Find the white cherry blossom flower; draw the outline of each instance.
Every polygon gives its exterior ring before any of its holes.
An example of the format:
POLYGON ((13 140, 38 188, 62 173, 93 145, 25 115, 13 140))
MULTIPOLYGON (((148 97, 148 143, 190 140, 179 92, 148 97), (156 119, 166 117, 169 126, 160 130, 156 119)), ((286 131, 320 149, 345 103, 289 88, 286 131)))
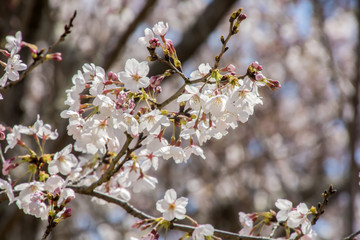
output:
POLYGON ((111 113, 115 111, 116 107, 116 106, 113 100, 109 97, 105 95, 99 94, 98 96, 97 94, 93 102, 94 107, 95 106, 98 106, 98 109, 101 115, 106 116, 110 115, 111 113))
POLYGON ((20 55, 16 54, 13 56, 12 56, 9 58, 5 68, 5 74, 1 77, 0 82, 0 86, 5 86, 8 79, 11 81, 15 81, 19 79, 20 78, 19 71, 22 71, 27 69, 27 65, 23 63, 22 64, 22 60, 20 60, 20 55))
POLYGON ((307 219, 307 215, 309 214, 309 210, 305 203, 300 203, 296 208, 296 209, 288 213, 288 217, 287 224, 290 228, 295 228, 299 226, 304 223, 307 219))
POLYGON ((190 80, 200 79, 201 78, 207 75, 211 69, 211 65, 210 67, 209 63, 201 63, 198 68, 198 70, 193 71, 190 75, 190 80))
POLYGON ((185 218, 186 208, 185 208, 188 203, 188 199, 184 197, 177 198, 177 194, 174 189, 168 189, 165 194, 164 199, 157 201, 156 205, 156 209, 160 212, 163 213, 163 216, 165 220, 170 221, 176 218, 180 220, 185 218))
POLYGON ((0 178, 0 189, 4 189, 4 190, 8 197, 9 201, 9 205, 14 202, 15 198, 14 196, 13 189, 10 183, 5 180, 0 178))
POLYGON ((5 48, 9 50, 11 52, 11 56, 12 56, 17 53, 21 50, 22 35, 21 31, 17 31, 19 32, 16 32, 15 36, 10 36, 12 35, 6 36, 7 45, 6 43, 5 48))
POLYGON ((8 149, 12 149, 18 144, 21 139, 21 130, 26 127, 20 125, 16 125, 12 128, 12 132, 7 134, 6 139, 8 143, 8 144, 5 148, 5 153, 6 153, 8 149))
POLYGON ((182 94, 177 98, 177 102, 186 102, 188 101, 191 108, 195 110, 200 110, 201 104, 201 103, 203 100, 202 94, 199 92, 199 88, 194 86, 187 85, 186 84, 185 89, 187 92, 182 94))
POLYGON ((150 40, 154 38, 154 34, 150 28, 146 28, 144 31, 145 36, 144 37, 140 37, 138 40, 138 42, 142 44, 147 47, 151 47, 151 46, 149 42, 150 40))
POLYGON ((173 146, 165 146, 159 150, 159 152, 162 156, 163 158, 167 160, 171 158, 173 158, 174 159, 175 163, 179 164, 183 162, 186 158, 185 152, 184 151, 181 147, 173 146))
POLYGON ((125 66, 125 71, 119 73, 119 79, 125 84, 125 88, 133 92, 137 91, 141 88, 145 88, 150 85, 150 79, 146 76, 149 72, 149 68, 148 63, 144 61, 139 63, 136 59, 132 58, 126 61, 125 66))
POLYGON ((206 103, 204 108, 204 112, 206 113, 210 113, 216 117, 219 117, 223 115, 226 108, 226 104, 228 99, 228 96, 221 94, 223 95, 216 95, 210 98, 209 99, 206 103))
POLYGON ((166 127, 170 126, 170 122, 166 116, 162 115, 160 110, 156 109, 154 110, 149 112, 145 114, 140 117, 140 121, 139 132, 146 130, 151 134, 159 134, 161 129, 161 125, 166 127))
POLYGON ((204 240, 206 236, 210 236, 214 235, 214 227, 212 225, 208 224, 203 224, 205 225, 200 225, 195 228, 192 234, 192 236, 193 240, 204 240))
POLYGON ((239 233, 241 235, 249 235, 251 232, 253 228, 253 221, 247 214, 243 212, 239 212, 239 221, 242 227, 242 228, 239 233))
POLYGON ((189 158, 190 158, 191 154, 194 154, 201 157, 201 158, 206 159, 205 154, 204 156, 203 150, 202 148, 196 145, 192 144, 190 145, 184 149, 185 154, 186 156, 185 161, 186 163, 189 158))
POLYGON ((28 214, 33 215, 42 219, 43 220, 47 220, 48 208, 44 202, 45 199, 42 192, 44 189, 44 183, 40 182, 32 182, 30 183, 25 183, 15 186, 14 190, 19 191, 20 191, 19 196, 15 198, 17 206, 21 209, 23 209, 24 213, 28 214))
POLYGON ((168 145, 168 142, 164 137, 163 138, 161 133, 157 134, 149 134, 145 140, 142 143, 146 145, 146 147, 149 151, 156 152, 163 147, 164 147, 168 145))
POLYGON ((276 216, 278 222, 283 222, 287 220, 288 218, 288 213, 292 210, 293 206, 293 203, 290 201, 286 199, 279 199, 275 202, 275 206, 280 209, 276 216))
POLYGON ((71 153, 72 151, 72 144, 69 144, 64 148, 60 151, 55 153, 53 160, 49 163, 48 170, 51 175, 55 174, 60 172, 60 173, 64 175, 68 175, 71 171, 72 168, 76 166, 78 162, 75 156, 71 153))
POLYGON ((133 115, 126 113, 122 113, 116 112, 115 115, 114 113, 112 118, 111 118, 114 124, 114 128, 118 128, 123 131, 125 131, 130 134, 134 136, 137 136, 139 133, 139 124, 138 122, 133 115))
POLYGON ((57 139, 58 135, 57 130, 53 131, 51 131, 51 127, 52 128, 50 124, 44 124, 42 120, 40 120, 40 116, 38 113, 36 122, 31 126, 25 129, 25 127, 21 132, 21 133, 29 135, 36 135, 40 138, 44 140, 50 139, 53 140, 57 139))
POLYGON ((158 169, 159 161, 158 157, 161 155, 156 151, 154 153, 147 148, 142 150, 141 150, 138 156, 140 161, 149 162, 152 167, 156 170, 158 169))
POLYGON ((163 21, 159 21, 158 23, 154 25, 153 30, 153 32, 161 37, 164 37, 165 36, 167 32, 169 27, 168 23, 164 24, 164 22, 163 21))

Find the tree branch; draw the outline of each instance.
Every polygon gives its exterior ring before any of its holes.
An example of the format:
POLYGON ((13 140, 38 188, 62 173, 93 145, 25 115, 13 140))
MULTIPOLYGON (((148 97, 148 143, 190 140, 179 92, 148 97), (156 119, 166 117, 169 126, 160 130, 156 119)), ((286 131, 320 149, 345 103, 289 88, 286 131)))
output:
POLYGON ((22 81, 25 77, 39 65, 46 61, 46 55, 50 54, 55 47, 65 40, 66 36, 71 33, 71 29, 73 26, 73 20, 75 19, 77 11, 74 11, 74 13, 70 20, 68 25, 67 23, 64 27, 64 33, 60 36, 58 40, 46 50, 45 54, 43 53, 44 51, 42 50, 39 52, 33 62, 26 71, 22 72, 18 80, 10 82, 5 86, 1 88, 0 87, 0 92, 5 89, 9 88, 17 84, 22 81))
MULTIPOLYGON (((104 200, 110 203, 113 203, 121 207, 128 213, 133 216, 142 220, 149 219, 155 219, 155 217, 147 214, 141 211, 130 204, 120 199, 100 192, 95 190, 91 192, 85 193, 82 191, 80 187, 74 186, 70 186, 75 192, 99 198, 104 200)), ((214 232, 214 235, 221 238, 231 240, 269 240, 271 239, 266 237, 250 236, 246 236, 240 235, 236 233, 229 232, 216 229, 214 232)), ((191 233, 194 231, 195 227, 183 224, 173 223, 170 227, 171 229, 191 233)))
POLYGON ((353 233, 348 236, 343 239, 345 240, 353 240, 356 236, 360 234, 360 230, 356 231, 358 232, 353 233))

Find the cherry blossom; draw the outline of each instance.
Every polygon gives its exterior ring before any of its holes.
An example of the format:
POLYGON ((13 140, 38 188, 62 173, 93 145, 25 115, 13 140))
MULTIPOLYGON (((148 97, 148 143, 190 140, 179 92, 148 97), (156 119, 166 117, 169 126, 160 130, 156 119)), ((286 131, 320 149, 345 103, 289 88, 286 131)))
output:
POLYGON ((75 167, 78 162, 75 156, 71 153, 72 151, 72 144, 69 144, 59 152, 55 153, 53 160, 49 163, 48 169, 50 174, 55 174, 60 172, 61 174, 66 175, 70 173, 72 168, 75 167))
POLYGON ((6 193, 9 200, 9 205, 15 201, 15 197, 13 191, 13 189, 10 183, 5 180, 0 178, 0 189, 4 189, 5 193, 6 193))
POLYGON ((153 31, 149 28, 147 28, 144 30, 145 36, 143 37, 141 37, 138 39, 139 43, 140 43, 147 47, 154 47, 150 42, 150 40, 154 39, 154 35, 153 31))
POLYGON ((242 227, 242 228, 239 233, 241 235, 250 235, 250 234, 253 229, 253 221, 247 214, 243 212, 239 212, 239 221, 242 227))
POLYGON ((308 213, 309 215, 309 210, 305 203, 300 203, 296 208, 296 209, 288 213, 288 217, 287 224, 290 228, 295 228, 302 224, 306 222, 307 218, 308 213))
POLYGON ((280 222, 284 222, 285 221, 288 219, 288 213, 292 210, 293 206, 292 202, 288 201, 290 200, 283 199, 279 199, 275 202, 275 206, 280 209, 276 216, 278 221, 280 222))
POLYGON ((139 131, 141 132, 145 130, 145 129, 151 134, 159 134, 162 126, 168 127, 170 124, 170 122, 166 116, 162 115, 160 110, 156 109, 154 110, 149 112, 141 116, 140 120, 139 131))
POLYGON ((194 86, 186 85, 184 89, 188 92, 181 95, 177 98, 177 102, 185 102, 189 101, 189 106, 195 110, 200 110, 202 99, 202 95, 199 91, 199 88, 194 86))
POLYGON ((168 23, 164 24, 164 23, 165 22, 161 21, 156 24, 155 24, 153 28, 153 32, 161 37, 164 37, 165 36, 167 32, 169 27, 168 23))
POLYGON ((180 220, 185 218, 186 208, 185 208, 188 202, 188 199, 184 197, 177 198, 177 195, 174 189, 168 189, 165 194, 164 199, 157 201, 156 205, 156 209, 160 212, 163 213, 163 216, 165 220, 170 221, 176 218, 180 220))
POLYGON ((5 48, 9 50, 11 52, 11 56, 12 56, 17 53, 21 50, 22 35, 21 31, 17 31, 19 32, 16 32, 15 36, 10 36, 12 35, 6 36, 7 45, 6 43, 5 48))
POLYGON ((6 85, 8 79, 11 81, 15 81, 19 79, 20 78, 19 71, 22 71, 27 69, 27 65, 23 63, 22 64, 22 60, 20 60, 20 55, 16 54, 15 55, 10 57, 7 62, 5 69, 5 74, 1 77, 0 82, 0 86, 2 86, 2 87, 6 85))
POLYGON ((149 72, 149 68, 148 63, 144 61, 139 63, 136 59, 132 58, 126 61, 125 66, 125 71, 119 73, 119 79, 124 82, 126 88, 131 91, 134 92, 138 91, 140 88, 144 88, 148 87, 150 83, 150 79, 146 76, 149 72))
POLYGON ((198 68, 198 70, 193 71, 190 75, 190 80, 200 79, 201 78, 207 75, 211 69, 211 65, 210 67, 209 63, 201 63, 198 68))
POLYGON ((8 144, 5 148, 5 153, 6 153, 8 149, 13 149, 17 144, 21 142, 21 133, 26 127, 20 125, 16 125, 12 128, 12 132, 8 134, 7 135, 6 139, 8 144))
POLYGON ((173 146, 166 146, 162 148, 159 151, 163 158, 167 160, 171 158, 173 158, 175 162, 175 163, 179 164, 185 161, 186 159, 186 155, 184 151, 181 147, 173 146))
POLYGON ((214 235, 214 227, 212 225, 208 224, 203 224, 205 225, 200 225, 195 228, 192 234, 192 236, 193 240, 201 240, 205 239, 205 237, 214 235))

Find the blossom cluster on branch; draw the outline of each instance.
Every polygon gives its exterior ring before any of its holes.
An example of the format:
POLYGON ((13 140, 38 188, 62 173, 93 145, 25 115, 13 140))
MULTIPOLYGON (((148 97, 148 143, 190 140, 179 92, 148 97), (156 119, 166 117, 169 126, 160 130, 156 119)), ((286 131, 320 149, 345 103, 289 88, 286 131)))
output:
MULTIPOLYGON (((149 175, 150 168, 157 170, 162 160, 172 159, 177 164, 186 163, 194 155, 206 158, 202 148, 203 144, 212 138, 220 139, 241 123, 245 123, 254 112, 254 107, 264 101, 259 92, 260 87, 266 86, 273 90, 281 87, 279 82, 266 77, 262 72, 263 68, 256 60, 241 74, 232 63, 219 68, 221 58, 228 49, 227 44, 231 37, 237 33, 241 22, 247 18, 240 8, 231 15, 228 36, 221 36, 222 48, 213 65, 202 63, 188 77, 184 74, 180 60, 177 56, 172 40, 165 38, 170 25, 160 21, 151 29, 145 29, 145 36, 139 39, 139 44, 147 48, 149 54, 148 61, 157 61, 165 64, 169 67, 163 74, 148 76, 150 68, 147 61, 139 61, 133 58, 126 60, 123 72, 107 72, 101 67, 88 62, 73 76, 71 89, 66 90, 66 101, 67 109, 61 112, 61 117, 68 119, 67 132, 74 140, 74 144, 70 144, 56 153, 45 153, 44 146, 47 141, 57 139, 59 133, 48 124, 44 124, 39 115, 35 123, 31 126, 17 125, 0 129, 0 136, 7 141, 5 152, 16 147, 24 148, 28 154, 5 159, 2 155, 3 164, 2 173, 8 179, 0 179, 0 188, 6 192, 10 203, 14 202, 26 213, 48 221, 49 224, 43 237, 44 240, 59 222, 71 216, 71 209, 66 205, 75 198, 76 194, 92 195, 95 191, 100 194, 92 198, 97 204, 106 204, 106 200, 99 197, 103 194, 127 203, 131 198, 131 194, 155 189, 159 180, 154 176, 149 175), (163 94, 161 85, 165 81, 171 81, 171 76, 178 77, 181 87, 165 100, 160 103, 159 97, 163 94), (12 181, 9 172, 23 163, 28 167, 29 181, 20 180, 12 181), (32 136, 38 149, 32 149, 24 139, 24 135, 32 136), (177 106, 176 111, 170 107, 170 102, 177 106)), ((311 218, 318 215, 316 207, 308 208, 305 203, 301 203, 294 208, 292 202, 280 198, 275 204, 279 210, 260 213, 239 213, 240 232, 229 236, 247 236, 251 240, 253 235, 276 239, 314 239, 316 235, 312 228, 311 218), (277 236, 283 232, 285 236, 277 236)), ((171 229, 173 223, 186 218, 195 226, 180 239, 220 239, 214 227, 209 224, 199 224, 186 213, 187 198, 183 197, 178 198, 175 189, 168 189, 165 194, 164 198, 156 203, 156 208, 163 216, 156 218, 144 218, 134 224, 134 228, 143 230, 150 229, 141 239, 159 239, 162 229, 171 229)), ((15 81, 20 79, 19 71, 24 71, 28 68, 20 59, 18 53, 23 46, 29 47, 32 52, 34 61, 39 58, 61 60, 61 55, 57 53, 42 55, 43 50, 38 51, 36 46, 22 41, 21 32, 17 32, 15 36, 7 36, 6 50, 0 50, 8 59, 7 63, 0 62, 5 68, 5 72, 0 81, 1 87, 6 87, 8 80, 15 81)), ((70 23, 65 34, 69 33, 70 23)))

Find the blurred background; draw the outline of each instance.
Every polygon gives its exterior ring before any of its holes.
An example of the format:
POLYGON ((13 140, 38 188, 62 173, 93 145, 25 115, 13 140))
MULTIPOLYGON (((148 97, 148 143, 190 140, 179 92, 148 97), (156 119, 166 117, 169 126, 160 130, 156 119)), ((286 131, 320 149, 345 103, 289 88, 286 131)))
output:
MULTIPOLYGON (((321 193, 332 184, 339 192, 332 197, 322 216, 315 227, 320 239, 340 239, 360 229, 360 190, 358 177, 360 160, 359 129, 359 111, 360 53, 359 40, 360 32, 359 1, 354 0, 115 0, 2 0, 0 10, 0 47, 5 47, 5 36, 22 31, 24 41, 46 48, 57 40, 76 9, 77 14, 71 34, 54 50, 62 53, 63 62, 47 62, 36 69, 22 82, 4 92, 4 101, 0 101, 0 123, 10 127, 16 124, 31 125, 39 112, 43 121, 49 123, 61 133, 58 140, 48 146, 48 152, 57 152, 73 140, 66 136, 66 122, 58 114, 64 109, 65 91, 71 84, 71 78, 84 63, 93 63, 115 73, 123 70, 125 61, 131 57, 144 61, 149 53, 136 40, 144 34, 143 30, 162 20, 169 23, 170 29, 166 37, 173 40, 186 74, 190 74, 202 63, 214 64, 214 56, 219 53, 221 46, 219 38, 228 32, 228 18, 232 12, 242 7, 248 18, 241 23, 239 33, 230 40, 229 49, 220 63, 221 67, 231 63, 235 65, 238 74, 244 74, 249 64, 257 59, 263 67, 265 76, 280 81, 282 88, 274 92, 266 88, 261 89, 264 104, 255 108, 255 113, 248 122, 231 131, 222 140, 208 142, 205 147, 206 160, 192 158, 187 164, 177 165, 172 161, 161 161, 158 171, 151 174, 160 180, 155 192, 132 194, 131 204, 152 215, 160 216, 155 209, 155 202, 162 198, 166 189, 175 188, 179 195, 189 197, 188 214, 200 223, 210 223, 216 228, 236 232, 240 229, 238 211, 248 212, 271 210, 277 210, 274 204, 278 198, 286 198, 297 204, 304 201, 309 207, 322 200, 321 193)), ((68 239, 128 239, 135 234, 131 226, 136 220, 114 205, 100 206, 90 201, 90 197, 80 196, 72 202, 73 216, 57 226, 49 239, 57 240, 68 239)), ((24 214, 15 206, 3 201, 0 205, 0 239, 40 239, 47 224, 24 214)), ((179 79, 174 78, 163 86, 165 92, 171 92, 182 83, 179 79)), ((151 64, 151 75, 165 71, 161 64, 151 64)), ((26 48, 20 52, 24 62, 30 64, 32 59, 26 48)), ((169 239, 177 239, 182 233, 173 232, 169 239)), ((17 154, 15 150, 7 152, 7 159, 17 154)))

